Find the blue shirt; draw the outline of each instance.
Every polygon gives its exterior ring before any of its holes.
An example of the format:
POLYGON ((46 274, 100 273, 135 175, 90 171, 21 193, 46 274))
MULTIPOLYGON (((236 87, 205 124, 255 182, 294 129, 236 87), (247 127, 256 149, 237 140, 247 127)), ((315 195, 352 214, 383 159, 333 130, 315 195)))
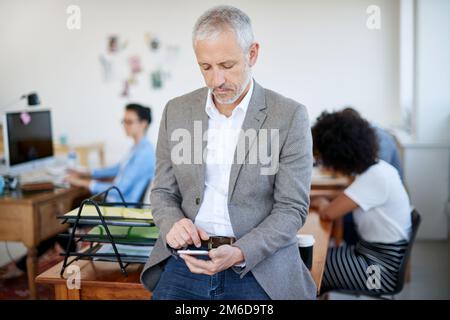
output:
POLYGON ((379 159, 383 160, 391 165, 396 168, 398 172, 401 179, 403 180, 403 174, 401 165, 400 158, 396 143, 393 137, 387 132, 381 128, 374 125, 373 128, 375 131, 378 140, 379 146, 379 153, 378 155, 379 159))
MULTIPOLYGON (((153 178, 155 169, 155 155, 153 146, 146 138, 142 138, 137 144, 133 146, 126 158, 122 162, 107 168, 92 170, 92 177, 93 179, 90 185, 90 189, 91 193, 96 194, 101 192, 114 185, 117 186, 122 193, 126 202, 139 202, 153 178), (94 179, 106 179, 108 178, 114 178, 113 183, 98 181, 94 179)), ((111 202, 120 202, 121 200, 117 191, 113 190, 109 192, 107 200, 111 202)))

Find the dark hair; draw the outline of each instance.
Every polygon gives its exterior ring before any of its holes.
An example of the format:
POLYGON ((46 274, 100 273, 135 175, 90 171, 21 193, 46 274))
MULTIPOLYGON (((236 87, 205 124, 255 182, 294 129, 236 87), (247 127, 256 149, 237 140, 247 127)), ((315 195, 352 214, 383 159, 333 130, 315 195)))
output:
POLYGON ((317 160, 324 166, 349 176, 362 173, 367 170, 370 166, 378 162, 378 143, 375 132, 367 120, 352 112, 340 111, 331 113, 324 112, 318 117, 316 122, 312 129, 313 145, 314 154, 317 160))
POLYGON ((356 116, 360 117, 360 116, 359 112, 352 107, 350 106, 346 106, 346 108, 345 106, 343 110, 342 108, 342 112, 347 113, 351 113, 356 116))
POLYGON ((133 103, 126 105, 125 109, 128 111, 134 111, 137 115, 140 121, 146 121, 149 126, 152 122, 152 118, 151 109, 148 107, 143 106, 139 104, 133 103))

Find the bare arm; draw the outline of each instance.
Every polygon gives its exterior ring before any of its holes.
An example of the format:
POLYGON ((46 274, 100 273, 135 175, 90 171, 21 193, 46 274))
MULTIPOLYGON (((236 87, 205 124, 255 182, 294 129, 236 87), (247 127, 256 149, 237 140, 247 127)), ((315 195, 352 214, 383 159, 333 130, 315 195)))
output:
POLYGON ((356 203, 350 198, 342 192, 342 193, 333 200, 331 202, 324 197, 320 197, 316 198, 311 201, 311 207, 315 208, 318 212, 321 217, 325 219, 332 220, 338 219, 354 209, 358 208, 358 204, 356 203))

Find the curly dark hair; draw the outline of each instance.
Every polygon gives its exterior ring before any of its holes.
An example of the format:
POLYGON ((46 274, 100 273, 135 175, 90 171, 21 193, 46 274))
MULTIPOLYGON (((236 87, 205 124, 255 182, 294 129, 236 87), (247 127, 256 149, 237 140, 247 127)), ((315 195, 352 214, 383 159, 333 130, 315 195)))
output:
POLYGON ((313 145, 314 154, 319 163, 326 167, 334 170, 346 175, 351 176, 362 173, 367 170, 370 166, 378 162, 378 143, 376 135, 370 124, 356 113, 341 111, 330 113, 325 111, 318 117, 316 122, 312 129, 313 145))

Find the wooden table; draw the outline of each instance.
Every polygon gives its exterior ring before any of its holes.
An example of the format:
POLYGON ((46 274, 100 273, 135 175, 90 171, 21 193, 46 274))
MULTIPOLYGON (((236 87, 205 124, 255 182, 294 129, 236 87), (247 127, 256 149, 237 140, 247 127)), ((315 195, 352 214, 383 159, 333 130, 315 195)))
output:
MULTIPOLYGON (((321 170, 320 168, 314 167, 313 170, 310 195, 311 198, 318 197, 324 197, 330 200, 332 200, 342 193, 345 188, 350 184, 350 179, 343 177, 339 177, 333 176, 321 170)), ((336 245, 340 245, 343 240, 344 228, 343 217, 334 221, 332 225, 332 231, 331 236, 334 240, 336 245)))
POLYGON ((323 275, 324 271, 329 243, 332 231, 332 222, 320 219, 319 215, 313 211, 310 211, 305 224, 299 231, 299 234, 312 234, 315 239, 315 243, 313 249, 313 261, 312 265, 311 272, 313 279, 316 284, 318 292, 319 294, 323 275))
MULTIPOLYGON (((62 262, 54 266, 40 275, 36 279, 37 283, 53 285, 55 292, 55 298, 59 300, 78 300, 101 299, 150 299, 151 293, 147 291, 139 281, 139 277, 143 267, 142 265, 132 264, 127 267, 128 277, 122 275, 116 262, 105 262, 80 260, 70 264, 79 266, 80 270, 80 289, 68 289, 67 282, 69 276, 67 269, 61 278, 60 273, 62 262)), ((331 222, 327 221, 322 221, 316 213, 311 212, 308 216, 305 224, 299 232, 302 234, 313 234, 316 241, 313 251, 313 263, 311 271, 314 280, 319 291, 325 266, 327 250, 331 232, 331 222)))
POLYGON ((337 177, 323 171, 320 168, 314 167, 313 170, 311 182, 311 190, 343 190, 348 186, 350 182, 348 178, 342 177, 337 177))
POLYGON ((86 190, 79 188, 70 188, 66 189, 57 189, 50 191, 24 194, 19 191, 0 196, 0 241, 15 241, 22 242, 27 248, 27 269, 28 283, 31 299, 37 299, 36 288, 34 280, 37 273, 37 252, 36 248, 39 243, 66 230, 68 225, 62 225, 56 217, 71 210, 75 200, 88 195, 86 190))
POLYGON ((312 189, 310 192, 310 198, 319 197, 324 197, 330 200, 331 200, 338 196, 344 190, 340 189, 312 189))
POLYGON ((148 300, 151 298, 151 293, 144 288, 139 279, 143 266, 139 264, 130 264, 127 268, 128 278, 121 273, 118 263, 114 262, 79 260, 72 263, 71 266, 78 266, 80 271, 80 285, 79 289, 69 289, 66 282, 71 274, 68 273, 69 269, 66 269, 62 278, 60 274, 62 262, 54 266, 43 273, 36 278, 36 283, 47 284, 54 286, 56 300, 112 300, 116 299, 121 300, 139 300, 143 299, 148 300))

